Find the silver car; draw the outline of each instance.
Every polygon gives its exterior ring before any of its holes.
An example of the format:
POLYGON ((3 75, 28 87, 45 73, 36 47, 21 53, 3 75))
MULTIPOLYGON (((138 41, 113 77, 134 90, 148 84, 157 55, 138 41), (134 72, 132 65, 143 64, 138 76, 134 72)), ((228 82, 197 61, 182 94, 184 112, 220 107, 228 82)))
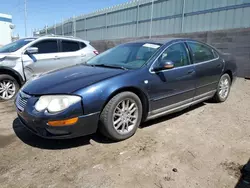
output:
POLYGON ((86 61, 95 56, 98 55, 98 51, 87 41, 71 37, 51 36, 43 36, 45 37, 33 38, 24 38, 9 44, 0 48, 0 101, 10 100, 10 99, 14 98, 16 94, 19 89, 26 81, 39 74, 53 70, 86 62, 86 61))

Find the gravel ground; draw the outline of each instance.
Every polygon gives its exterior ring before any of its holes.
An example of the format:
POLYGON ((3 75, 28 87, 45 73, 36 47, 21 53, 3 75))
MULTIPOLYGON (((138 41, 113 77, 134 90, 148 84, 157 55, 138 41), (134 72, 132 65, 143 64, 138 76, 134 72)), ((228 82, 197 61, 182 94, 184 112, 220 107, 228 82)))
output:
POLYGON ((145 123, 131 139, 117 143, 112 143, 98 134, 80 138, 60 141, 54 140, 46 140, 33 135, 20 125, 12 102, 0 103, 0 187, 16 187, 20 188, 35 187, 57 187, 106 188, 131 188, 168 188, 179 187, 206 188, 235 187, 240 176, 240 169, 248 160, 250 156, 250 80, 238 79, 232 89, 231 94, 227 102, 221 104, 203 103, 185 111, 145 123))

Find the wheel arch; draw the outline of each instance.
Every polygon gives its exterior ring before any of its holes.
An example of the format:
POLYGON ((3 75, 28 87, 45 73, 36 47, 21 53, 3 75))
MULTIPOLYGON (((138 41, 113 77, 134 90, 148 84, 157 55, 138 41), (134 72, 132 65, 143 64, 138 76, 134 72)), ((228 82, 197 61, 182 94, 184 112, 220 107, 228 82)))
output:
POLYGON ((102 110, 103 110, 107 103, 115 96, 120 93, 125 92, 131 92, 137 95, 141 101, 143 110, 142 118, 142 122, 144 122, 146 120, 149 110, 149 101, 148 97, 141 89, 134 87, 122 87, 124 88, 120 88, 112 92, 107 99, 104 104, 102 108, 102 110))
POLYGON ((231 82, 234 80, 232 71, 228 69, 224 71, 222 75, 224 74, 228 74, 230 76, 231 82))
POLYGON ((20 87, 24 84, 24 81, 21 75, 16 71, 10 68, 4 67, 0 67, 0 75, 2 74, 6 74, 11 76, 16 79, 16 80, 20 87))

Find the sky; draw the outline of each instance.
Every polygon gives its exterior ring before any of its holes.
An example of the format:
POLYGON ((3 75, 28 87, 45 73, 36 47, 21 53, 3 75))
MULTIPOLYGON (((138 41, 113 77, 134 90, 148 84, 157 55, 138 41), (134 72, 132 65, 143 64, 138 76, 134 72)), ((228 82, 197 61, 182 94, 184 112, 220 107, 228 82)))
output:
MULTIPOLYGON (((32 30, 37 29, 41 29, 45 27, 45 25, 51 26, 55 23, 59 23, 63 20, 71 17, 89 13, 99 9, 104 8, 126 2, 130 0, 27 0, 27 30, 28 36, 32 36, 32 30)), ((20 38, 25 36, 24 17, 24 0, 0 0, 0 13, 8 14, 12 15, 12 22, 15 26, 13 34, 15 35, 19 34, 20 38)))

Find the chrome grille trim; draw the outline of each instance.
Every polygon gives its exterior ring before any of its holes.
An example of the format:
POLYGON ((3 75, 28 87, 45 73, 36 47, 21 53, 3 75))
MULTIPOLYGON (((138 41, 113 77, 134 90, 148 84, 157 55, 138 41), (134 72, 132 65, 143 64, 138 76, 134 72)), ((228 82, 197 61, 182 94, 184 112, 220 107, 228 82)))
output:
POLYGON ((16 104, 17 108, 21 111, 23 111, 27 104, 28 100, 31 96, 30 96, 26 94, 21 91, 20 91, 17 96, 16 100, 16 104))

